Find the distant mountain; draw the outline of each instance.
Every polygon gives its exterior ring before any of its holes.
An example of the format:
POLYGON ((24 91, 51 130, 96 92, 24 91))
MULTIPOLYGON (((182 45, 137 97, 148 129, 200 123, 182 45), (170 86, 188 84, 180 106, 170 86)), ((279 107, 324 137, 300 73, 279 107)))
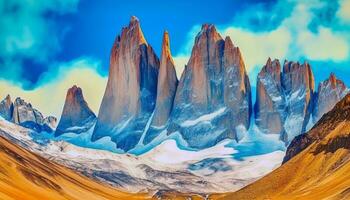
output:
POLYGON ((324 114, 333 108, 334 105, 338 102, 348 93, 349 93, 349 89, 346 86, 343 81, 337 79, 334 73, 331 73, 328 79, 324 81, 319 84, 317 93, 315 96, 315 105, 313 113, 314 121, 317 122, 322 116, 324 114))
POLYGON ((296 136, 304 132, 309 121, 313 110, 312 99, 314 91, 314 78, 309 63, 300 64, 297 62, 285 61, 282 73, 280 64, 278 60, 273 61, 269 58, 266 64, 262 69, 257 78, 257 100, 255 106, 255 121, 258 126, 263 132, 271 134, 279 134, 282 140, 288 143, 296 136))
POLYGON ((83 94, 82 89, 75 85, 67 91, 66 99, 62 113, 59 123, 55 132, 55 136, 58 136, 64 133, 71 132, 79 134, 88 130, 93 126, 96 121, 96 117, 92 110, 89 107, 87 103, 84 98, 83 94))
POLYGON ((30 103, 25 102, 24 100, 19 97, 16 98, 14 102, 12 102, 10 95, 7 95, 5 99, 0 102, 0 116, 7 120, 28 128, 35 130, 37 132, 45 131, 48 132, 52 132, 56 129, 57 119, 52 116, 44 117, 40 111, 32 107, 30 103))
POLYGON ((297 137, 293 140, 288 148, 285 158, 286 163, 277 169, 261 179, 237 192, 222 196, 222 199, 237 199, 241 200, 248 199, 335 199, 350 199, 349 187, 350 183, 350 174, 349 176, 350 167, 350 94, 348 94, 329 112, 322 117, 310 131, 297 137))

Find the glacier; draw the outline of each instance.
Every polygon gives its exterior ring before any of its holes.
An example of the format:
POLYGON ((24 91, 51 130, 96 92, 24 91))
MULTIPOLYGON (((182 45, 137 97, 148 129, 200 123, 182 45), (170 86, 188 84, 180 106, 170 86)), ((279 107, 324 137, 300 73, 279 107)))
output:
POLYGON ((94 142, 90 140, 93 130, 93 126, 86 132, 78 134, 74 133, 66 133, 58 137, 53 137, 53 133, 38 133, 0 118, 0 135, 7 138, 23 147, 39 154, 47 158, 69 167, 95 179, 126 190, 130 192, 144 192, 157 193, 170 190, 185 193, 195 193, 205 196, 210 193, 237 190, 258 179, 279 166, 285 153, 285 144, 277 138, 270 135, 261 133, 254 124, 248 131, 240 127, 236 129, 242 131, 240 141, 226 139, 209 148, 198 150, 190 148, 178 132, 167 136, 166 129, 148 145, 140 143, 128 153, 118 149, 110 137, 104 137, 94 142))

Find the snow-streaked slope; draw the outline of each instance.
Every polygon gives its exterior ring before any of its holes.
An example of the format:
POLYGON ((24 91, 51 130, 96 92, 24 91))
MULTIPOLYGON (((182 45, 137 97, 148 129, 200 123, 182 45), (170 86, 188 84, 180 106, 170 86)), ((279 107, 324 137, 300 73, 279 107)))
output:
POLYGON ((42 157, 37 154, 28 151, 3 137, 0 136, 0 164, 1 168, 0 173, 0 200, 77 200, 81 199, 100 200, 142 199, 151 199, 150 194, 134 194, 126 193, 116 189, 89 179, 63 166, 42 157))
POLYGON ((232 140, 225 140, 213 147, 198 151, 184 148, 180 137, 173 134, 168 139, 165 133, 157 139, 153 146, 138 146, 140 155, 114 153, 108 150, 118 152, 107 138, 98 140, 99 144, 89 148, 76 146, 83 144, 91 135, 91 131, 77 135, 64 134, 61 138, 76 144, 75 145, 65 141, 54 141, 47 135, 40 136, 36 133, 1 119, 0 120, 0 135, 4 136, 14 142, 49 159, 54 160, 78 171, 88 176, 108 183, 131 192, 138 192, 172 191, 188 193, 206 194, 216 192, 225 192, 239 189, 271 171, 280 165, 284 154, 284 145, 276 138, 271 138, 255 130, 246 131, 242 136, 242 140, 238 143, 232 140), (91 149, 99 147, 106 149, 105 150, 91 149))

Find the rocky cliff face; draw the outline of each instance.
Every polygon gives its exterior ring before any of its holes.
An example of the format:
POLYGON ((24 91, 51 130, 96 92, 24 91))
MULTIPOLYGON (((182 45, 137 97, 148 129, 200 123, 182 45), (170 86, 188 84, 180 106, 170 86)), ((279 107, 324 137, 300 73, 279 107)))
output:
POLYGON ((41 112, 34 108, 32 106, 30 103, 26 103, 23 99, 19 98, 20 97, 16 98, 14 102, 11 101, 11 97, 8 95, 0 104, 0 115, 5 119, 13 122, 20 125, 34 130, 37 132, 45 131, 47 132, 51 132, 55 131, 57 119, 52 116, 44 117, 41 112))
POLYGON ((255 108, 254 106, 255 114, 255 120, 257 125, 262 132, 269 134, 277 134, 281 135, 281 136, 285 134, 284 126, 285 114, 285 98, 282 86, 282 78, 280 62, 276 59, 271 61, 270 57, 266 64, 262 69, 258 75, 257 80, 256 99, 255 108))
POLYGON ((92 139, 94 141, 105 136, 111 136, 117 147, 127 151, 132 148, 137 144, 154 109, 157 95, 157 83, 158 77, 159 61, 152 48, 146 41, 141 30, 139 20, 133 16, 128 27, 123 28, 121 36, 117 36, 111 52, 110 61, 110 69, 108 81, 104 96, 101 104, 97 123, 95 127, 92 139))
POLYGON ((208 147, 214 145, 221 140, 227 138, 231 138, 238 139, 236 132, 237 126, 249 127, 249 120, 251 113, 251 93, 249 80, 246 73, 244 63, 239 48, 234 46, 229 36, 224 41, 213 25, 204 24, 200 32, 196 37, 190 60, 184 70, 177 89, 172 116, 172 121, 168 129, 169 134, 178 131, 191 147, 198 148, 208 147))
POLYGON ((260 130, 265 133, 280 134, 280 138, 284 141, 288 143, 296 136, 304 132, 309 122, 313 110, 314 80, 310 65, 308 63, 300 64, 297 62, 285 61, 282 74, 279 61, 268 59, 267 63, 262 69, 257 78, 257 100, 255 106, 255 121, 260 130))
POLYGON ((322 140, 336 128, 339 124, 344 122, 348 123, 350 119, 350 94, 347 94, 341 101, 336 104, 332 110, 322 116, 321 118, 310 131, 304 134, 300 135, 293 139, 290 145, 289 145, 285 156, 283 162, 286 162, 298 154, 312 144, 313 142, 322 140))
POLYGON ((95 121, 96 121, 96 117, 92 110, 89 107, 87 103, 84 98, 83 94, 82 89, 75 85, 69 89, 67 93, 65 102, 61 117, 54 136, 58 136, 64 133, 69 132, 73 132, 78 134, 84 132, 88 130, 93 126, 95 121))
POLYGON ((169 119, 170 114, 172 110, 174 100, 178 81, 176 74, 174 62, 172 58, 170 48, 169 37, 168 32, 165 32, 163 37, 162 50, 160 64, 158 79, 157 92, 156 105, 152 120, 151 125, 144 138, 143 143, 146 144, 153 140, 159 134, 161 130, 164 130, 167 123, 169 119))
POLYGON ((13 105, 10 95, 7 95, 5 99, 0 102, 0 116, 4 117, 3 118, 7 120, 11 120, 12 118, 13 109, 13 105))
POLYGON ((324 81, 319 84, 318 89, 315 100, 315 106, 313 114, 314 121, 317 122, 322 116, 324 114, 332 109, 334 105, 342 99, 349 91, 342 80, 337 79, 333 73, 331 73, 328 79, 324 81))
POLYGON ((306 127, 309 122, 312 111, 312 99, 314 92, 314 77, 309 64, 307 63, 300 64, 297 62, 286 61, 284 64, 282 78, 282 85, 284 90, 286 105, 286 117, 284 127, 286 131, 285 137, 283 137, 284 141, 290 142, 294 137, 306 131, 306 127))

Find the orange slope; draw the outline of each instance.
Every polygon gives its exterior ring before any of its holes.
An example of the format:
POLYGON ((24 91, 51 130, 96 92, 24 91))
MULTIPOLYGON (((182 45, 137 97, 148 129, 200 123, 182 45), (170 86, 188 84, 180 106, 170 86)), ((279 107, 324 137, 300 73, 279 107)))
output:
POLYGON ((0 200, 29 200, 33 199, 42 200, 48 200, 52 199, 57 200, 69 199, 90 200, 99 200, 106 199, 111 200, 128 199, 151 199, 143 194, 130 194, 122 192, 105 185, 96 182, 90 179, 78 174, 67 168, 48 160, 11 143, 6 139, 0 136, 0 200))

